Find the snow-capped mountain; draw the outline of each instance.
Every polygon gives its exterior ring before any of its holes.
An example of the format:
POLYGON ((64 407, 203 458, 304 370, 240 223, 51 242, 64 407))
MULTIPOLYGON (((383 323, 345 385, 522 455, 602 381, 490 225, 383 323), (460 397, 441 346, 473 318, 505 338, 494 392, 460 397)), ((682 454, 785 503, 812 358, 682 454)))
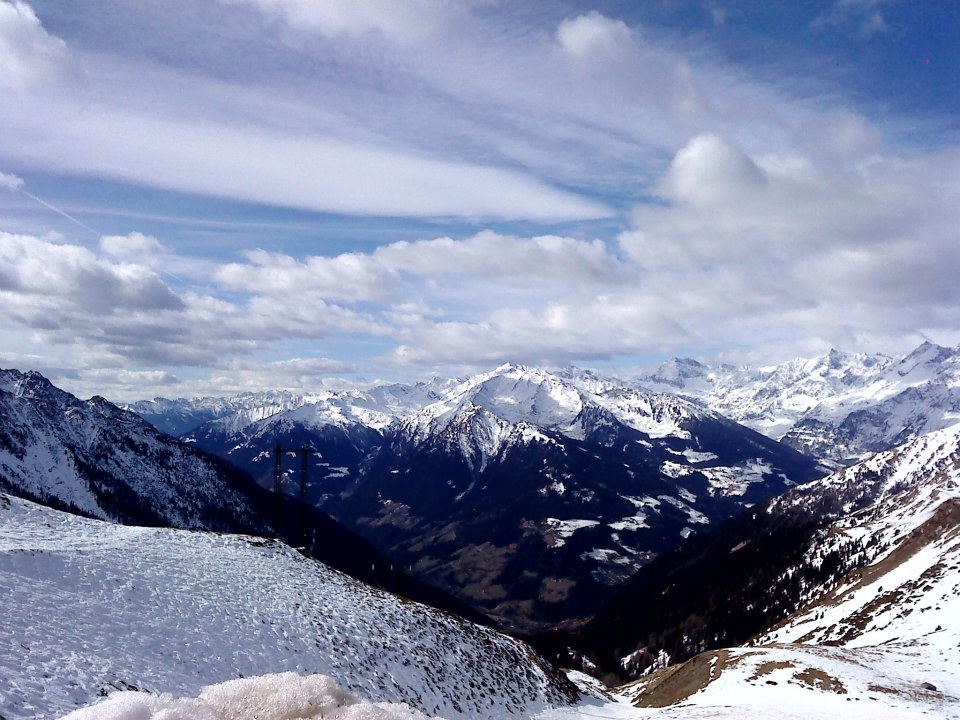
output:
MULTIPOLYGON (((296 405, 261 417, 255 417, 245 408, 208 421, 181 436, 183 440, 218 455, 247 470, 264 486, 272 486, 275 472, 272 452, 277 444, 292 449, 291 463, 284 470, 284 481, 295 482, 298 477, 294 450, 304 447, 312 449, 310 460, 312 476, 324 480, 322 487, 314 488, 311 498, 316 503, 320 492, 327 493, 337 490, 337 479, 356 477, 360 463, 367 454, 382 441, 384 430, 396 420, 439 398, 441 391, 450 381, 436 380, 413 385, 389 384, 363 389, 348 389, 301 397, 296 405)), ((268 406, 257 406, 264 411, 268 406)))
POLYGON ((927 342, 899 360, 883 355, 851 354, 833 350, 821 357, 794 360, 780 365, 757 368, 721 365, 709 366, 690 359, 675 359, 663 364, 656 372, 635 379, 641 386, 695 398, 712 409, 809 454, 849 463, 960 421, 960 349, 950 349, 927 342))
POLYGON ((761 500, 819 475, 817 466, 807 458, 744 427, 676 397, 627 390, 591 377, 586 380, 509 364, 465 380, 438 400, 386 427, 382 442, 361 461, 357 475, 340 479, 323 506, 428 581, 454 593, 510 627, 528 629, 589 614, 601 597, 652 557, 761 500))
MULTIPOLYGON (((771 502, 767 512, 776 516, 802 508, 807 512, 823 509, 838 519, 816 531, 801 557, 776 567, 782 578, 802 578, 811 582, 776 581, 769 588, 771 595, 795 588, 794 602, 803 606, 744 646, 707 651, 687 661, 660 669, 619 690, 616 696, 642 708, 663 708, 655 717, 675 718, 800 718, 812 720, 835 718, 960 718, 960 632, 955 621, 960 613, 960 430, 953 428, 931 434, 771 502), (822 578, 814 583, 812 570, 817 569, 822 578)), ((729 594, 726 602, 765 601, 761 596, 729 594)), ((740 541, 730 552, 747 552, 756 539, 740 541)))
MULTIPOLYGON (((403 702, 432 715, 480 720, 524 716, 576 699, 576 690, 523 643, 457 617, 374 589, 276 542, 245 536, 115 525, 60 512, 12 496, 0 495, 0 714, 10 720, 53 718, 116 690, 133 688, 193 696, 206 684, 273 672, 321 673, 333 677, 339 685, 370 700, 403 702)), ((162 717, 197 717, 178 714, 162 717)))
POLYGON ((959 646, 955 623, 949 619, 960 610, 960 434, 960 425, 926 435, 847 469, 788 492, 727 523, 717 531, 642 569, 586 628, 582 637, 597 650, 596 659, 605 667, 632 675, 671 660, 682 660, 706 649, 741 643, 757 635, 756 642, 825 643, 856 647, 898 643, 926 644, 933 655, 959 646))
POLYGON ((312 407, 302 416, 306 421, 315 412, 317 416, 315 424, 344 424, 355 422, 374 428, 384 427, 397 417, 434 400, 454 381, 436 379, 426 382, 411 384, 381 384, 366 388, 353 388, 305 393, 296 393, 284 390, 240 393, 232 396, 170 399, 158 398, 126 404, 123 408, 136 413, 161 430, 175 436, 182 436, 193 432, 222 438, 239 432, 257 421, 305 406, 312 407))
POLYGON ((121 405, 123 409, 136 413, 162 431, 174 436, 179 436, 213 420, 230 418, 235 429, 239 429, 244 425, 286 410, 298 407, 306 403, 319 401, 325 397, 325 393, 303 394, 280 390, 279 391, 249 392, 226 397, 210 397, 167 399, 162 397, 121 405))
POLYGON ((231 526, 254 529, 261 520, 249 492, 257 490, 235 468, 162 434, 138 416, 121 410, 99 396, 83 401, 55 387, 39 373, 2 370, 0 380, 0 489, 68 510, 103 519, 196 528, 225 529, 231 526))
MULTIPOLYGON (((637 390, 587 371, 568 369, 557 373, 511 364, 463 380, 343 391, 248 424, 232 434, 223 430, 223 420, 214 420, 185 435, 184 439, 240 465, 267 487, 274 481, 273 447, 311 447, 309 499, 373 541, 395 560, 510 626, 524 628, 587 614, 601 596, 654 556, 756 502, 821 474, 815 463, 784 446, 677 396, 637 390)), ((292 494, 297 470, 294 457, 283 466, 292 494)))
POLYGON ((278 498, 260 486, 246 473, 216 457, 162 433, 134 413, 125 411, 99 397, 84 401, 55 387, 39 373, 4 370, 0 372, 0 490, 65 510, 117 522, 248 533, 283 538, 308 548, 315 556, 352 575, 404 592, 408 596, 476 617, 468 607, 433 588, 407 578, 367 542, 317 508, 299 504, 295 495, 278 498))

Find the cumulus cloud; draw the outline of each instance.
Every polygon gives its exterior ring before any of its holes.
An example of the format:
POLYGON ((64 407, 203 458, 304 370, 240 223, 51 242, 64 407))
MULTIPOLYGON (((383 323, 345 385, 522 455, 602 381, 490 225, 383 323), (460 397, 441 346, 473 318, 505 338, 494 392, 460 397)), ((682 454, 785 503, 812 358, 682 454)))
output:
POLYGON ((659 184, 661 192, 669 199, 698 204, 707 204, 725 201, 731 194, 735 194, 748 187, 758 187, 764 183, 766 177, 752 159, 714 134, 704 134, 694 138, 676 154, 666 175, 659 184))
POLYGON ((15 191, 21 189, 24 185, 24 181, 16 175, 0 172, 0 189, 15 191))
POLYGON ((25 2, 0 0, 0 85, 15 90, 23 90, 65 76, 69 72, 70 62, 66 46, 62 40, 47 33, 33 9, 25 2))
POLYGON ((392 282, 388 268, 381 266, 367 254, 347 253, 332 257, 313 256, 300 261, 288 255, 257 250, 244 252, 247 262, 226 264, 217 270, 215 277, 223 286, 237 290, 255 288, 259 293, 294 297, 309 293, 321 298, 353 300, 371 299, 382 296, 392 282))
POLYGON ((601 53, 606 53, 622 49, 632 42, 632 31, 622 20, 609 18, 594 10, 586 14, 563 20, 559 25, 556 32, 556 39, 563 51, 569 55, 578 58, 585 58, 601 53))
POLYGON ((164 247, 155 237, 146 235, 140 232, 135 231, 123 236, 103 236, 100 240, 100 249, 106 254, 118 259, 140 261, 165 251, 164 247))
POLYGON ((608 251, 606 245, 600 240, 587 241, 553 235, 525 238, 484 231, 466 239, 458 241, 448 237, 415 242, 397 242, 380 247, 373 254, 373 258, 392 271, 409 273, 426 277, 442 274, 469 275, 491 277, 500 279, 519 278, 526 283, 538 283, 538 278, 551 283, 562 281, 613 281, 618 277, 620 269, 616 260, 608 251))
POLYGON ((839 114, 782 152, 750 153, 722 134, 706 133, 691 137, 652 185, 660 197, 637 207, 615 243, 551 235, 527 237, 484 231, 459 239, 448 237, 384 244, 369 251, 301 257, 259 250, 216 268, 197 287, 171 291, 145 263, 160 243, 138 233, 103 238, 100 256, 80 246, 15 235, 0 235, 0 289, 8 319, 53 345, 79 347, 102 363, 229 368, 212 376, 232 387, 251 387, 270 378, 289 388, 317 384, 324 375, 352 369, 335 358, 263 366, 258 354, 289 342, 371 338, 383 365, 410 368, 476 367, 506 360, 551 363, 620 358, 699 347, 794 349, 820 343, 868 350, 923 333, 941 337, 960 324, 960 290, 955 281, 960 258, 955 229, 960 226, 960 153, 950 149, 895 155, 881 153, 873 129, 861 119, 839 114))
POLYGON ((20 312, 43 314, 53 303, 61 310, 81 310, 107 314, 144 310, 174 310, 182 308, 182 301, 151 271, 139 266, 106 262, 99 259, 91 252, 79 246, 53 243, 29 236, 0 233, 0 290, 20 312))
MULTIPOLYGON (((196 67, 162 67, 135 56, 75 51, 91 82, 43 87, 54 71, 30 75, 21 62, 5 81, 0 154, 30 171, 103 177, 177 191, 332 213, 457 219, 456 223, 414 242, 383 242, 334 255, 282 236, 240 240, 232 256, 185 257, 144 233, 104 236, 96 248, 26 236, 0 235, 0 342, 58 349, 86 365, 148 373, 169 364, 172 376, 115 376, 117 386, 195 382, 179 368, 202 366, 222 382, 314 382, 337 365, 258 368, 267 352, 301 358, 383 354, 383 362, 415 369, 519 359, 547 363, 710 348, 784 349, 821 343, 864 349, 891 348, 923 331, 938 339, 960 325, 958 152, 943 143, 892 146, 879 127, 843 107, 842 88, 812 85, 808 97, 789 96, 721 62, 707 49, 662 36, 652 25, 642 33, 597 12, 515 28, 495 8, 473 12, 470 3, 409 3, 240 0, 229 10, 230 37, 244 52, 224 51, 216 24, 185 23, 182 8, 151 14, 146 5, 130 4, 135 17, 187 33, 183 41, 206 50, 196 67), (574 223, 543 230, 543 222, 602 218, 603 224, 574 223), (422 12, 444 27, 419 24, 422 12)), ((16 27, 16 58, 25 58, 23 36, 62 50, 26 4, 0 1, 0 49, 16 27)), ((882 2, 843 0, 829 7, 843 23, 869 23, 882 2)), ((16 189, 19 179, 0 174, 0 187, 16 189)), ((164 57, 169 48, 150 47, 149 57, 164 57)))
POLYGON ((255 288, 260 295, 298 298, 313 295, 318 298, 354 301, 384 299, 411 288, 402 282, 411 278, 433 282, 451 275, 460 284, 466 279, 482 279, 494 285, 514 283, 525 287, 562 284, 567 287, 600 282, 618 283, 627 280, 625 268, 601 240, 587 241, 558 236, 520 237, 483 231, 462 241, 447 237, 411 242, 404 241, 382 245, 370 253, 346 253, 331 257, 313 256, 300 260, 287 255, 256 250, 244 253, 248 262, 225 264, 214 275, 224 287, 236 290, 255 288))
POLYGON ((0 301, 4 309, 0 331, 13 332, 18 328, 27 331, 31 340, 52 347, 71 347, 105 367, 125 365, 210 366, 269 347, 273 343, 299 338, 319 339, 334 333, 386 334, 386 328, 367 315, 313 298, 294 307, 288 298, 246 295, 245 299, 230 301, 196 290, 173 291, 150 267, 127 261, 118 262, 100 256, 81 246, 34 237, 0 232, 0 301))

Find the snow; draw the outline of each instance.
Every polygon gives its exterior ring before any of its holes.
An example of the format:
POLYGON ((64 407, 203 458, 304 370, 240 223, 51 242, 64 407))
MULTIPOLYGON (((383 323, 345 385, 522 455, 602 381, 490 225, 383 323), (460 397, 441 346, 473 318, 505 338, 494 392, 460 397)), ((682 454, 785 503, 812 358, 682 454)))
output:
POLYGON ((960 418, 960 348, 949 349, 926 342, 900 360, 883 355, 850 354, 833 350, 821 357, 799 358, 782 364, 759 368, 709 365, 679 359, 664 364, 657 372, 635 379, 639 385, 649 390, 670 392, 696 399, 712 409, 775 439, 787 437, 794 446, 804 446, 835 460, 859 459, 952 424, 960 418))
POLYGON ((667 461, 661 464, 660 469, 661 473, 671 478, 678 479, 693 474, 697 469, 690 466, 671 461, 667 461))
MULTIPOLYGON (((772 512, 837 500, 844 506, 841 515, 812 542, 806 561, 815 564, 829 552, 852 542, 874 541, 859 549, 868 559, 863 566, 830 585, 809 587, 809 603, 792 617, 758 637, 750 646, 710 652, 688 662, 693 669, 670 687, 669 675, 655 673, 617 691, 612 699, 585 698, 577 707, 548 710, 539 716, 543 720, 610 718, 800 720, 881 720, 960 717, 960 629, 956 622, 960 611, 960 425, 921 437, 851 468, 789 492, 771 504, 772 512), (664 676, 674 704, 663 708, 638 708, 632 704, 664 676)), ((626 655, 620 661, 627 666, 638 656, 626 655)))
POLYGON ((594 520, 578 519, 563 520, 555 518, 545 518, 547 530, 553 538, 552 547, 557 548, 561 547, 565 544, 565 540, 570 537, 578 530, 599 525, 599 521, 594 520))
POLYGON ((745 494, 750 484, 763 483, 765 479, 773 470, 770 464, 758 458, 731 466, 723 467, 697 468, 698 471, 707 477, 710 485, 710 493, 726 496, 741 496, 745 494))
MULTIPOLYGON (((474 466, 482 468, 505 447, 514 443, 547 442, 557 444, 551 433, 557 433, 571 439, 582 440, 590 429, 614 422, 640 431, 652 438, 691 438, 683 424, 707 412, 675 396, 649 393, 626 386, 623 382, 572 369, 555 373, 537 368, 507 364, 452 385, 438 400, 397 418, 392 426, 419 443, 443 434, 452 434, 451 447, 458 447, 474 466), (585 413, 589 410, 591 428, 585 426, 585 413)), ((695 452, 696 461, 716 459, 712 454, 695 452)))
MULTIPOLYGON (((535 716, 539 720, 592 720, 597 717, 612 720, 744 720, 834 720, 839 717, 849 720, 919 720, 923 718, 960 719, 959 681, 952 660, 898 645, 852 649, 822 646, 774 645, 759 647, 741 647, 707 654, 701 688, 666 707, 635 707, 632 702, 649 678, 616 690, 611 698, 585 697, 577 706, 550 709, 535 716), (936 686, 935 692, 924 689, 924 682, 936 686)), ((626 656, 622 662, 629 663, 632 657, 626 656)))
POLYGON ((125 526, 81 518, 0 494, 0 714, 8 720, 45 720, 90 703, 102 693, 129 687, 195 697, 203 685, 276 672, 329 675, 348 691, 378 702, 405 702, 425 712, 449 718, 497 718, 528 714, 569 700, 569 689, 524 644, 487 629, 367 586, 277 543, 244 536, 125 526))
POLYGON ((713 453, 696 451, 689 448, 684 450, 681 454, 690 462, 696 463, 713 461, 719 458, 713 453))
POLYGON ((39 374, 0 370, 0 384, 10 389, 0 391, 0 490, 13 491, 104 519, 114 517, 120 500, 127 506, 135 504, 138 513, 169 525, 184 527, 202 527, 211 507, 248 521, 253 515, 248 498, 233 485, 230 475, 218 464, 161 433, 132 413, 125 412, 97 397, 84 401, 56 388, 39 374))
POLYGON ((175 699, 169 694, 153 695, 142 692, 120 692, 97 704, 68 714, 62 720, 253 720, 389 720, 426 720, 427 716, 404 704, 366 702, 338 687, 332 678, 320 674, 304 676, 289 672, 235 680, 204 687, 197 698, 175 699))

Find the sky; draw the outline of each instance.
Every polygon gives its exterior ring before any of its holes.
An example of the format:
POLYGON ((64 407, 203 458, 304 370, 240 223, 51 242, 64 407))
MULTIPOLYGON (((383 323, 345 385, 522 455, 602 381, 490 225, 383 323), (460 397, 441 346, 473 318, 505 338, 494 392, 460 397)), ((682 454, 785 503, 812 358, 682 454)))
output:
POLYGON ((0 366, 40 370, 74 393, 124 400, 282 388, 311 390, 328 384, 460 374, 508 362, 595 367, 617 373, 676 355, 766 364, 835 347, 858 352, 904 353, 925 339, 954 346, 960 338, 960 3, 865 0, 798 2, 695 0, 508 2, 504 0, 86 0, 0 0, 0 366))

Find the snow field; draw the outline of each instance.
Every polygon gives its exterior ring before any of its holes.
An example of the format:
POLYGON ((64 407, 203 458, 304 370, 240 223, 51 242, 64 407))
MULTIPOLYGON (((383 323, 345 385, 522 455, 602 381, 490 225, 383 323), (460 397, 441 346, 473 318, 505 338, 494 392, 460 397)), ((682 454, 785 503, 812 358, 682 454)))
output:
POLYGON ((113 691, 131 687, 194 697, 203 685, 278 672, 331 675, 344 689, 375 701, 405 702, 429 714, 481 720, 528 714, 552 705, 569 702, 574 691, 520 642, 452 616, 369 587, 278 544, 251 537, 120 526, 77 517, 0 494, 0 714, 8 720, 42 720, 55 717, 113 691))
POLYGON ((332 678, 322 675, 302 676, 289 672, 251 678, 239 679, 204 687, 197 698, 174 699, 170 694, 153 695, 142 692, 117 692, 104 701, 68 714, 64 720, 321 720, 427 720, 427 716, 404 704, 366 702, 338 687, 332 678))

